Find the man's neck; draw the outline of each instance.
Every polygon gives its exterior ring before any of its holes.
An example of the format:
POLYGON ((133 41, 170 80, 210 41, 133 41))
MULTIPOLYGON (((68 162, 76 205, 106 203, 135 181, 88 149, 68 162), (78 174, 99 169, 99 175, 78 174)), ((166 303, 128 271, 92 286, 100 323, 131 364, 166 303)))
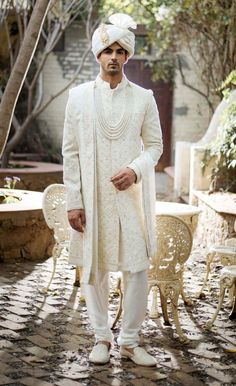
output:
POLYGON ((124 74, 118 74, 117 76, 113 76, 107 75, 100 73, 100 75, 101 79, 109 83, 111 89, 115 89, 120 82, 121 82, 123 75, 124 74))

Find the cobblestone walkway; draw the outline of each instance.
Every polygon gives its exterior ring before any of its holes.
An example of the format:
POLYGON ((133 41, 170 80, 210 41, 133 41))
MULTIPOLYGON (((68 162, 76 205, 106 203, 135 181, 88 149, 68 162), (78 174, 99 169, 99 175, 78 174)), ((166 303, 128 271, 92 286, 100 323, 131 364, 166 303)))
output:
MULTIPOLYGON (((153 369, 135 366, 132 362, 123 360, 119 357, 118 348, 114 346, 110 365, 96 366, 88 364, 87 355, 93 344, 93 337, 84 302, 80 302, 80 290, 73 286, 74 272, 67 264, 66 256, 62 256, 57 267, 57 271, 47 296, 43 291, 50 279, 52 264, 51 259, 40 263, 22 262, 7 264, 0 264, 0 385, 21 386, 19 385, 42 386, 56 385, 60 386, 103 385, 123 386, 130 385, 189 385, 236 385, 236 355, 235 351, 236 337, 235 322, 228 320, 229 309, 225 307, 219 315, 211 332, 204 329, 205 324, 212 314, 216 303, 218 290, 215 278, 220 267, 216 265, 211 280, 212 289, 204 299, 194 301, 193 307, 186 307, 180 299, 179 313, 182 327, 191 342, 187 345, 180 344, 174 335, 174 328, 163 328, 162 317, 153 320, 147 316, 143 326, 141 337, 142 342, 157 359, 157 367, 153 369)), ((193 299, 203 277, 204 263, 204 255, 199 246, 195 246, 185 273, 186 290, 193 299)), ((118 300, 115 296, 111 296, 111 314, 113 314, 118 300)), ((116 335, 121 322, 119 322, 115 334, 116 335)))

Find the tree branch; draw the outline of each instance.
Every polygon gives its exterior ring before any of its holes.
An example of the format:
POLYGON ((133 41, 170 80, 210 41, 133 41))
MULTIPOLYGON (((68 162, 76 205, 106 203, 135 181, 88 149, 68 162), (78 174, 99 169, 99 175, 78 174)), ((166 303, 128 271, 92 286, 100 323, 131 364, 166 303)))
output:
POLYGON ((214 110, 214 108, 208 96, 203 92, 199 89, 193 86, 189 83, 186 80, 183 71, 181 60, 178 54, 177 56, 177 60, 178 66, 182 81, 183 84, 187 87, 201 95, 207 102, 213 114, 214 110))
POLYGON ((10 59, 10 65, 11 69, 13 68, 14 64, 13 53, 11 41, 9 31, 8 24, 6 19, 4 19, 4 24, 7 40, 8 48, 10 59))
POLYGON ((38 42, 42 26, 51 0, 37 0, 37 1, 28 25, 24 40, 21 46, 18 56, 4 92, 1 102, 0 109, 0 156, 1 156, 7 140, 8 134, 9 136, 10 127, 16 103, 23 85, 24 80, 28 71, 31 62, 38 42))

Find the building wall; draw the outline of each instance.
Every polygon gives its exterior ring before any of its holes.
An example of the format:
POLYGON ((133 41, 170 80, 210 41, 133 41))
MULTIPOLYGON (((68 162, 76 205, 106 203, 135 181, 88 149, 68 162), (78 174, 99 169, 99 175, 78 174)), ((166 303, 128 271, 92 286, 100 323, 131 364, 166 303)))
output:
MULTIPOLYGON (((49 97, 65 87, 73 76, 87 47, 87 40, 85 37, 83 29, 75 24, 65 33, 64 44, 64 50, 51 53, 48 58, 43 73, 44 101, 47 101, 49 97)), ((41 129, 47 136, 49 141, 53 142, 55 148, 60 149, 62 141, 63 127, 65 108, 68 97, 68 93, 70 88, 86 81, 89 81, 95 78, 99 70, 98 66, 91 51, 85 61, 82 70, 74 82, 69 88, 53 101, 50 104, 39 116, 38 121, 41 129)))
MULTIPOLYGON (((172 132, 172 143, 173 155, 172 160, 174 157, 174 153, 177 141, 196 142, 202 138, 208 127, 212 116, 212 113, 204 97, 189 88, 183 84, 179 70, 177 71, 175 80, 173 117, 172 132)), ((183 69, 186 81, 196 88, 204 91, 204 84, 199 79, 198 73, 200 70, 194 63, 190 56, 189 57, 184 49, 181 54, 183 69)))

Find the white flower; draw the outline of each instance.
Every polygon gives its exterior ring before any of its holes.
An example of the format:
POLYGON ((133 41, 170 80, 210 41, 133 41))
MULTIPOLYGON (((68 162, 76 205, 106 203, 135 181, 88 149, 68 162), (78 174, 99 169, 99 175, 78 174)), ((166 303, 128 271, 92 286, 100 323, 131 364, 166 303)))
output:
POLYGON ((168 16, 169 18, 170 13, 170 9, 164 5, 162 5, 158 8, 158 12, 155 15, 157 21, 161 21, 167 18, 168 16))

